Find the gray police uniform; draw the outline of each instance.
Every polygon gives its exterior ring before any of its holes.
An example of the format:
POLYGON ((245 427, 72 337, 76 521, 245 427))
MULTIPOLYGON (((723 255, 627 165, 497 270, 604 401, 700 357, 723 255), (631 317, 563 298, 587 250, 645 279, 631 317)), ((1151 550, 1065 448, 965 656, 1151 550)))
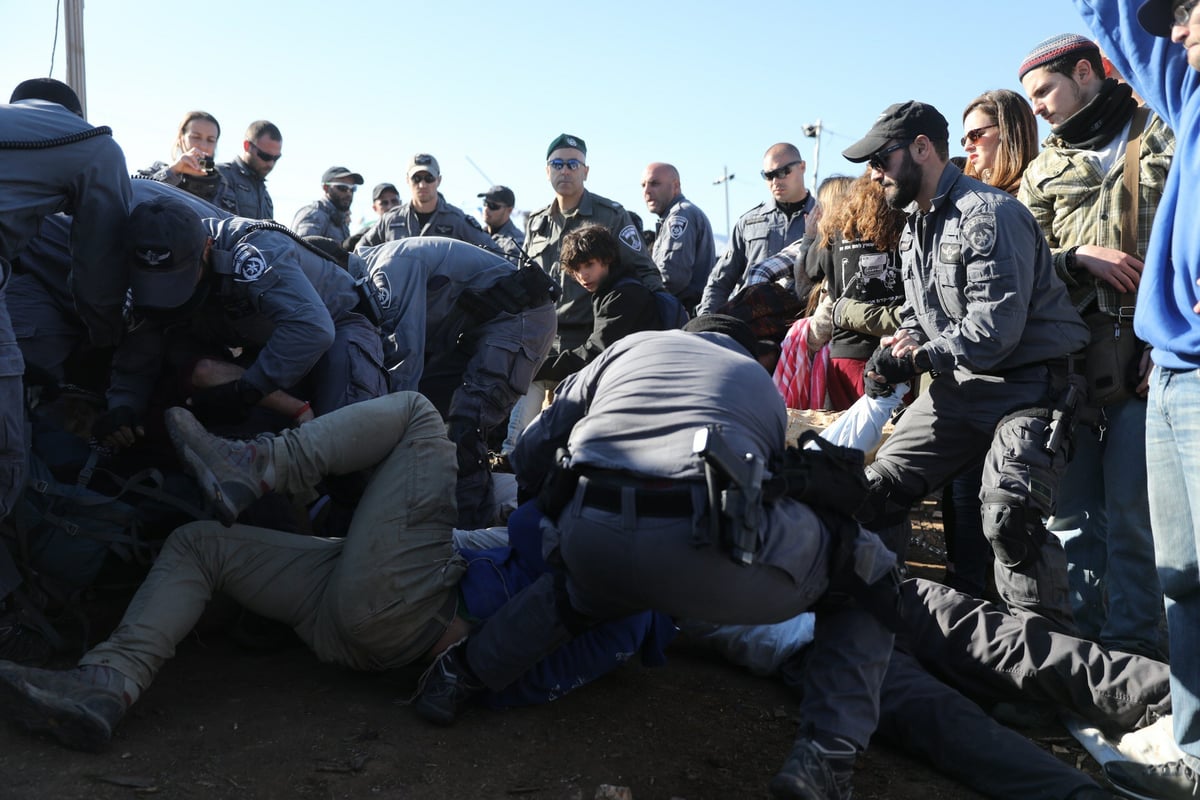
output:
POLYGON ((531 259, 557 282, 562 293, 557 305, 558 329, 554 350, 559 353, 581 346, 591 333, 593 325, 591 295, 568 273, 561 269, 559 260, 562 239, 565 234, 586 224, 598 224, 607 228, 619 241, 618 256, 620 261, 633 269, 644 285, 653 290, 663 289, 661 277, 646 251, 640 235, 627 211, 618 203, 585 190, 578 206, 565 216, 558 211, 556 201, 530 215, 526 223, 526 250, 531 259))
POLYGON ((384 360, 392 391, 418 390, 427 395, 450 424, 451 436, 459 451, 458 506, 460 528, 469 529, 493 525, 497 509, 486 459, 489 430, 506 420, 517 399, 524 394, 550 347, 555 331, 555 313, 547 279, 535 272, 543 291, 521 294, 521 274, 509 260, 460 241, 441 237, 416 237, 389 242, 351 256, 351 272, 365 274, 380 307, 384 360), (517 297, 510 304, 499 300, 506 293, 517 297))
POLYGON ((360 250, 383 243, 411 237, 430 236, 448 237, 469 243, 498 254, 502 254, 500 248, 486 232, 475 218, 467 216, 462 210, 447 203, 439 191, 437 206, 428 221, 422 224, 410 201, 384 214, 376 225, 365 233, 355 249, 360 250))
POLYGON ((139 170, 134 177, 147 178, 175 186, 218 207, 228 211, 233 192, 219 171, 207 176, 198 176, 173 172, 165 162, 157 161, 149 169, 139 170))
POLYGON ((689 310, 694 309, 700 301, 715 261, 715 246, 711 225, 705 213, 680 194, 673 202, 664 217, 660 220, 652 249, 652 258, 661 273, 666 290, 677 296, 689 310))
POLYGON ((303 237, 316 236, 329 238, 340 245, 350 237, 350 212, 339 211, 326 197, 298 209, 291 226, 296 235, 303 237))
POLYGON ((235 216, 253 219, 273 219, 274 212, 272 199, 266 187, 266 180, 251 170, 240 158, 232 161, 216 165, 218 172, 224 180, 226 188, 215 200, 214 204, 235 216))
POLYGON ((523 245, 526 238, 524 232, 514 224, 510 218, 497 232, 490 234, 493 240, 507 258, 518 264, 521 264, 523 245))
POLYGON ((906 299, 901 311, 901 330, 911 331, 929 354, 935 379, 908 409, 867 470, 873 486, 867 527, 877 528, 903 518, 912 504, 935 491, 986 453, 982 491, 984 530, 996 554, 996 583, 1009 608, 1035 610, 1065 627, 1071 626, 1064 553, 1057 539, 1047 534, 1041 520, 1054 512, 1056 488, 1066 464, 1068 441, 1051 454, 1042 448, 1049 436, 1048 410, 1067 384, 1065 356, 1085 346, 1089 332, 1070 302, 1065 285, 1054 271, 1046 241, 1028 209, 1007 194, 963 175, 955 165, 945 166, 928 213, 913 208, 899 244, 906 299))
POLYGON ((388 393, 377 328, 357 310, 363 308, 363 298, 353 277, 334 263, 298 243, 290 234, 270 229, 253 229, 261 221, 237 218, 202 220, 214 239, 208 275, 208 295, 194 313, 177 315, 169 321, 136 318, 115 354, 108 396, 109 409, 125 406, 142 415, 173 337, 182 336, 210 346, 243 347, 256 355, 241 378, 265 395, 282 388, 295 394, 301 385, 317 416, 348 404, 388 393))
MULTIPOLYGON (((783 402, 766 371, 725 334, 669 331, 633 333, 608 348, 593 362, 563 382, 555 400, 522 435, 511 457, 520 484, 536 488, 556 462, 556 450, 569 447, 569 465, 580 474, 579 484, 554 525, 543 523, 543 551, 558 551, 564 574, 545 575, 510 600, 467 641, 467 661, 488 688, 502 689, 543 656, 594 622, 649 609, 677 616, 732 623, 780 622, 813 605, 827 590, 833 538, 813 510, 787 496, 760 509, 760 549, 753 565, 741 566, 710 536, 703 464, 691 451, 695 430, 718 424, 732 450, 770 460, 782 456, 787 419, 783 402)), ((847 737, 864 748, 877 722, 878 694, 893 636, 861 608, 843 607, 820 614, 801 715, 820 731, 847 737)), ((895 563, 892 555, 874 535, 860 531, 858 554, 877 556, 875 564, 885 570, 895 563)))
POLYGON ((129 282, 120 240, 130 207, 130 183, 123 153, 106 129, 97 129, 59 104, 38 100, 27 100, 12 104, 0 104, 0 519, 9 513, 24 486, 26 443, 22 381, 24 363, 15 337, 5 296, 13 261, 36 235, 44 217, 70 208, 78 214, 70 238, 70 271, 65 284, 96 346, 115 344, 121 333, 121 308, 129 282))
POLYGON ((786 246, 802 239, 805 233, 805 217, 816 204, 811 190, 800 208, 789 216, 780 209, 774 199, 759 204, 739 218, 735 225, 727 248, 717 261, 710 273, 697 314, 713 313, 742 287, 748 268, 779 252, 786 246))

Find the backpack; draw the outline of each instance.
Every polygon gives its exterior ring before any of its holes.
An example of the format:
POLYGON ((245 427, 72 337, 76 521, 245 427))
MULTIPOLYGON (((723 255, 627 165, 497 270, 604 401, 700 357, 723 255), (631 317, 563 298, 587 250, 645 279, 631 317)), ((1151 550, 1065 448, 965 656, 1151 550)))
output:
MULTIPOLYGON (((651 290, 660 322, 659 330, 682 329, 688 322, 690 318, 686 308, 678 298, 665 290, 651 290)), ((625 277, 617 282, 617 286, 629 283, 641 285, 641 281, 633 277, 625 277)))

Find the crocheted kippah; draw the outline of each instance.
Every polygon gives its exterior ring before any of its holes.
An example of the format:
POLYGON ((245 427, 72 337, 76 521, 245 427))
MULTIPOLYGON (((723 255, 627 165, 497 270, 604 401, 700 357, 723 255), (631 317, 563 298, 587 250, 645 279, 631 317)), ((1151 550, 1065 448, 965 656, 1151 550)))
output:
POLYGON ((1088 50, 1098 53, 1099 49, 1095 42, 1077 34, 1062 34, 1046 39, 1035 47, 1025 58, 1019 68, 1018 79, 1021 80, 1030 71, 1065 56, 1077 53, 1082 58, 1088 50))

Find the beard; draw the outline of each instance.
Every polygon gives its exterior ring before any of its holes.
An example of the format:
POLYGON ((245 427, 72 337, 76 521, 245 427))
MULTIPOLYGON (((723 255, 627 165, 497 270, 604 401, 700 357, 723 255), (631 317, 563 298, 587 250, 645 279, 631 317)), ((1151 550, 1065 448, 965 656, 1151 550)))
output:
POLYGON ((349 211, 352 203, 352 196, 341 196, 335 193, 328 196, 331 203, 335 208, 343 213, 349 211))
POLYGON ((893 180, 891 186, 884 185, 885 200, 890 208, 898 210, 903 210, 916 200, 921 188, 922 174, 920 169, 913 160, 910 152, 905 149, 901 166, 897 176, 893 180))

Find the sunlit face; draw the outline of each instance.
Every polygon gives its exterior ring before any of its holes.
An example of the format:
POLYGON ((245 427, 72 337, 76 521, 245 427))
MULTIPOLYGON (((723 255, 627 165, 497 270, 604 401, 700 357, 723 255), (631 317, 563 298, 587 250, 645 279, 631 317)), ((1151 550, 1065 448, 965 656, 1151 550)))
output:
POLYGON ((1197 4, 1191 11, 1186 25, 1173 25, 1171 33, 1172 41, 1184 47, 1187 54, 1188 64, 1195 70, 1200 71, 1200 4, 1197 4))
POLYGON ((435 176, 427 169, 419 169, 410 176, 409 181, 412 205, 418 210, 424 212, 429 210, 437 204, 438 189, 442 180, 441 175, 435 176))
POLYGON ((671 203, 679 192, 679 181, 671 174, 671 170, 665 166, 661 165, 655 167, 648 167, 642 177, 641 186, 643 193, 643 197, 649 211, 655 215, 662 216, 669 211, 671 203))
POLYGON ((965 143, 964 147, 969 162, 974 166, 976 174, 982 175, 995 167, 999 141, 999 129, 994 119, 977 107, 968 114, 963 123, 965 143))
POLYGON ((1052 125, 1056 126, 1068 119, 1081 109, 1087 102, 1084 91, 1078 82, 1071 77, 1057 72, 1050 72, 1046 67, 1040 67, 1027 73, 1021 80, 1022 85, 1035 113, 1052 125))
POLYGON ((884 190, 885 200, 891 208, 901 210, 907 208, 917 197, 920 191, 922 174, 920 168, 913 159, 910 150, 911 145, 892 148, 896 143, 891 143, 880 151, 891 151, 879 156, 882 166, 877 166, 873 159, 870 166, 871 179, 879 183, 884 190))
POLYGON ((588 175, 589 168, 586 164, 586 156, 581 150, 569 147, 562 147, 551 152, 547 159, 546 173, 556 194, 561 197, 568 198, 576 198, 584 192, 584 184, 588 175), (571 169, 567 166, 557 170, 550 164, 560 160, 565 163, 572 162, 579 162, 579 166, 575 169, 571 169))
POLYGON ((246 154, 245 161, 252 171, 262 177, 266 177, 275 167, 282 152, 282 143, 265 134, 252 142, 248 141, 244 142, 246 154))
POLYGON ((395 192, 390 190, 385 190, 373 201, 372 208, 377 214, 382 215, 391 209, 400 205, 399 195, 395 192))
POLYGON ((577 282, 590 293, 595 293, 604 279, 608 276, 610 268, 607 264, 602 263, 599 259, 593 258, 581 265, 573 274, 577 282))
POLYGON ((776 177, 766 179, 769 190, 777 202, 794 203, 803 200, 807 194, 804 180, 806 165, 804 161, 797 158, 794 153, 785 152, 769 153, 763 159, 763 173, 776 174, 776 177))
POLYGON ((485 197, 483 208, 483 216, 485 224, 489 229, 495 231, 503 227, 509 221, 514 207, 486 198, 485 197))
POLYGON ((214 156, 219 136, 219 129, 214 123, 206 119, 196 118, 188 122, 181 137, 180 143, 182 151, 186 153, 194 149, 200 151, 209 156, 214 156))

